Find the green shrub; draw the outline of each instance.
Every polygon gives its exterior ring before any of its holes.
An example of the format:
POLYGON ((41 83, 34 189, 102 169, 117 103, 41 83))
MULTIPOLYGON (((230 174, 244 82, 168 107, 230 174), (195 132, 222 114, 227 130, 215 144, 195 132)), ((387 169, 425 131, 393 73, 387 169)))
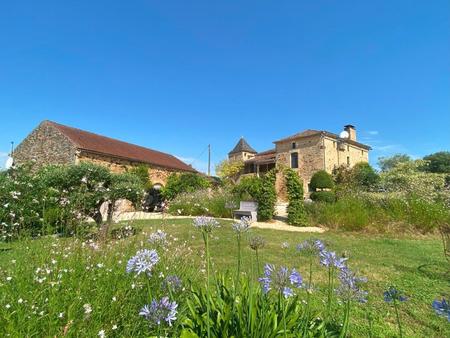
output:
POLYGON ((232 192, 236 195, 243 200, 256 200, 258 194, 260 189, 261 180, 256 176, 245 176, 232 188, 232 192))
POLYGON ((149 177, 149 167, 146 165, 142 164, 137 166, 130 169, 129 173, 138 177, 145 191, 148 191, 153 188, 153 184, 149 177))
POLYGON ((297 173, 291 169, 286 169, 284 172, 285 181, 288 197, 289 204, 287 208, 288 218, 288 224, 294 225, 305 226, 307 223, 306 214, 303 201, 303 184, 299 177, 297 173))
POLYGON ((334 192, 330 191, 315 191, 310 194, 310 197, 313 201, 318 202, 323 202, 332 203, 336 201, 336 197, 334 192))
POLYGON ((320 170, 315 173, 314 174, 311 179, 310 184, 310 188, 314 191, 318 190, 319 189, 332 189, 334 186, 334 184, 332 176, 324 170, 320 170))
POLYGON ((226 218, 231 217, 232 210, 227 207, 227 203, 233 202, 233 204, 238 205, 238 200, 231 194, 225 191, 219 190, 207 191, 209 190, 201 190, 190 193, 182 193, 169 202, 168 212, 173 215, 199 216, 203 215, 215 217, 226 218))
POLYGON ((271 220, 275 212, 275 205, 277 198, 275 187, 276 175, 276 170, 272 169, 260 178, 260 184, 259 189, 257 193, 256 199, 258 203, 258 221, 264 221, 271 220))
POLYGON ((180 174, 176 173, 172 173, 168 178, 165 186, 162 191, 163 197, 169 200, 174 199, 178 194, 186 192, 193 192, 199 190, 204 189, 210 186, 210 183, 207 178, 198 174, 192 173, 182 173, 180 174))

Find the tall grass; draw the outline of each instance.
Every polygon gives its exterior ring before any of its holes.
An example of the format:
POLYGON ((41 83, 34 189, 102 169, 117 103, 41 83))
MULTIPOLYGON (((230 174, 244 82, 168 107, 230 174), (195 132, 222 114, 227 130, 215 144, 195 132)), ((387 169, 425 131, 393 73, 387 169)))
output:
POLYGON ((347 195, 340 198, 334 203, 320 203, 322 202, 311 203, 307 205, 307 210, 312 223, 326 226, 333 229, 339 229, 353 231, 372 229, 382 232, 400 228, 406 230, 417 231, 421 233, 426 233, 431 232, 437 229, 439 225, 450 221, 450 213, 446 207, 440 203, 427 201, 413 195, 405 197, 396 197, 385 194, 359 194, 354 196, 347 195))

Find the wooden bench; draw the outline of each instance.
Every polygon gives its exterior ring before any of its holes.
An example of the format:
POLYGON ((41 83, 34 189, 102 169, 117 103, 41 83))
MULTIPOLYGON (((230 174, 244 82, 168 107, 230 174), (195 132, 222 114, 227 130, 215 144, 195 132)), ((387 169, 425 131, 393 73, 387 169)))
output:
POLYGON ((257 202, 247 201, 241 201, 240 204, 239 210, 237 210, 233 211, 233 217, 235 218, 239 218, 239 219, 245 216, 250 217, 252 222, 256 222, 257 220, 257 214, 258 204, 257 202))

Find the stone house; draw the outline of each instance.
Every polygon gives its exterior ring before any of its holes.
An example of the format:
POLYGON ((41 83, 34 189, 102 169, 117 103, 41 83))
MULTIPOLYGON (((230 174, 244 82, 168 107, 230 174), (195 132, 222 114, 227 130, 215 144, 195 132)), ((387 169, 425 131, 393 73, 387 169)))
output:
MULTIPOLYGON (((229 160, 240 160, 244 161, 244 166, 243 175, 260 175, 276 167, 286 167, 294 169, 302 179, 305 189, 305 195, 309 196, 309 183, 313 174, 320 170, 324 170, 330 173, 336 168, 342 166, 346 166, 350 167, 359 162, 368 162, 370 147, 357 141, 355 127, 347 124, 339 135, 327 131, 315 130, 309 129, 279 140, 273 142, 276 146, 272 149, 261 152, 256 152, 242 137, 234 148, 228 155, 229 160)), ((282 176, 280 173, 277 178, 277 192, 280 201, 286 201, 282 176)))
POLYGON ((17 164, 29 162, 33 162, 35 167, 40 167, 51 164, 75 164, 85 161, 90 162, 108 167, 111 171, 117 173, 124 172, 133 167, 141 164, 148 165, 149 178, 155 186, 164 186, 170 174, 176 172, 197 172, 196 170, 172 155, 107 137, 49 121, 43 121, 18 145, 14 152, 13 161, 17 164))

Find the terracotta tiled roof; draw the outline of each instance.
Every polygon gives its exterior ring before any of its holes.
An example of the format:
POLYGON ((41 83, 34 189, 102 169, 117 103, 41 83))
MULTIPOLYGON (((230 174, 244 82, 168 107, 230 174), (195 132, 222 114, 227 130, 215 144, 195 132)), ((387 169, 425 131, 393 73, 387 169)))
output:
POLYGON ((185 171, 196 172, 193 168, 172 155, 118 140, 78 129, 49 121, 44 121, 59 130, 63 134, 74 144, 76 148, 82 150, 93 153, 106 155, 118 158, 146 164, 153 165, 170 169, 185 171))
POLYGON ((347 143, 369 150, 371 149, 371 147, 367 145, 363 144, 359 142, 347 139, 342 139, 336 134, 327 131, 323 131, 309 129, 302 132, 297 133, 288 137, 275 141, 274 142, 274 143, 278 143, 287 141, 297 139, 297 138, 308 137, 321 134, 337 140, 343 140, 347 143))

